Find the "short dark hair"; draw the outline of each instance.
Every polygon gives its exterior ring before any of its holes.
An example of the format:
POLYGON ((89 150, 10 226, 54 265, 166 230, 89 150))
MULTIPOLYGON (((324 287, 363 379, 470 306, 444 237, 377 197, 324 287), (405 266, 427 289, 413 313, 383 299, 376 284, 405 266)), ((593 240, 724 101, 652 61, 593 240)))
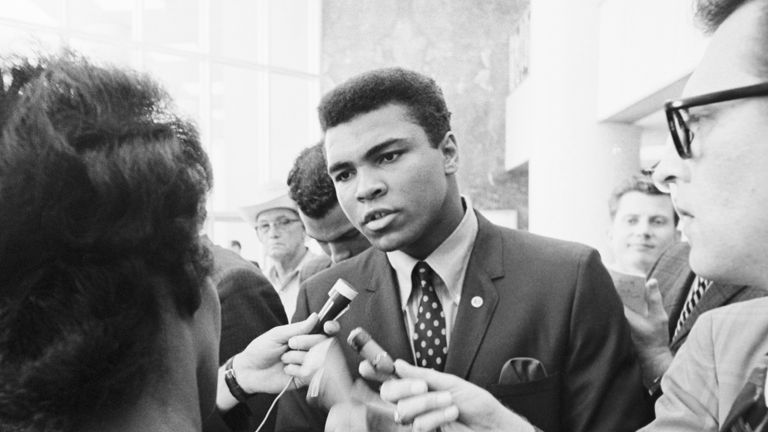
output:
POLYGON ((97 66, 71 52, 37 59, 9 59, 0 72, 0 227, 0 430, 76 430, 87 417, 133 404, 158 366, 158 342, 163 314, 171 313, 188 318, 198 309, 211 267, 210 255, 200 242, 198 234, 205 216, 205 196, 213 181, 209 161, 200 144, 196 128, 171 112, 167 95, 149 78, 125 70, 97 66))
POLYGON ((294 162, 293 166, 289 173, 287 182, 291 199, 295 201, 302 213, 311 218, 318 219, 323 217, 339 203, 332 180, 328 174, 323 145, 322 141, 313 146, 303 149, 294 162))
MULTIPOLYGON (((609 210, 611 219, 614 219, 618 209, 620 199, 626 194, 634 191, 643 193, 647 195, 660 195, 667 196, 669 195, 661 191, 654 185, 652 180, 648 176, 642 175, 634 175, 619 184, 612 192, 609 201, 609 210)), ((679 218, 677 213, 673 208, 673 219, 676 227, 679 220, 679 218)))
POLYGON ((739 7, 748 2, 748 0, 697 0, 694 5, 695 13, 695 18, 699 26, 707 33, 712 33, 739 7))
MULTIPOLYGON (((732 15, 734 11, 749 2, 749 0, 696 0, 694 4, 696 22, 702 28, 705 33, 710 34, 714 33, 726 19, 732 15)), ((765 78, 768 78, 768 51, 765 50, 768 45, 768 2, 764 2, 760 11, 760 18, 762 25, 758 27, 760 32, 753 43, 751 49, 755 50, 756 72, 765 78)))
POLYGON ((410 115, 417 124, 423 128, 431 143, 435 147, 441 142, 447 132, 451 131, 450 120, 450 113, 447 108, 442 91, 433 79, 416 72, 400 68, 385 68, 367 72, 354 77, 336 87, 323 97, 318 109, 321 126, 323 131, 348 121, 361 114, 368 113, 391 103, 402 104, 408 109, 410 115))

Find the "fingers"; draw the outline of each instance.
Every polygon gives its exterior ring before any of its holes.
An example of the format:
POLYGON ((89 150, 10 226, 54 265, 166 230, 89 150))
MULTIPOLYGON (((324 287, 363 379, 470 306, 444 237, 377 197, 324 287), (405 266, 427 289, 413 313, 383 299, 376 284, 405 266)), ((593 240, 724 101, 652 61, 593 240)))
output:
MULTIPOLYGON (((442 421, 442 415, 435 416, 434 414, 438 413, 451 406, 452 400, 451 393, 442 391, 440 392, 430 392, 403 399, 397 402, 396 409, 397 418, 401 424, 410 424, 418 417, 426 416, 427 419, 435 417, 433 421, 442 421)), ((420 422, 428 422, 428 420, 421 420, 420 422)), ((434 427, 427 429, 429 430, 434 429, 434 427)))
POLYGON ((323 330, 325 334, 329 336, 333 336, 337 334, 340 330, 340 325, 337 321, 333 320, 324 323, 323 330))
POLYGON ((633 328, 641 325, 644 320, 643 316, 629 308, 624 305, 624 313, 627 320, 633 328))
POLYGON ((411 378, 404 378, 402 379, 390 380, 383 383, 380 389, 380 395, 384 400, 395 403, 403 399, 423 394, 428 392, 428 388, 427 384, 424 380, 411 378))
POLYGON ((328 336, 321 334, 308 335, 304 334, 305 335, 300 335, 291 337, 288 341, 288 345, 289 349, 294 350, 299 350, 306 351, 310 349, 319 343, 323 341, 328 339, 328 336))
POLYGON ((459 414, 458 406, 452 405, 446 408, 432 411, 428 413, 419 416, 415 418, 412 425, 412 429, 414 432, 427 431, 432 431, 451 422, 458 420, 459 414))
POLYGON ((663 310, 663 305, 662 296, 660 292, 658 281, 654 277, 646 282, 645 287, 645 299, 649 310, 649 314, 663 310))
POLYGON ((307 355, 307 351, 300 351, 292 350, 294 351, 289 351, 285 353, 281 356, 281 362, 286 365, 294 364, 295 365, 299 365, 303 364, 307 355))
POLYGON ((318 318, 316 313, 312 313, 309 317, 302 321, 272 328, 266 334, 270 334, 272 340, 280 344, 286 344, 292 337, 309 333, 317 322, 318 318))
POLYGON ((367 360, 362 360, 358 367, 358 370, 361 376, 367 379, 371 380, 375 380, 381 382, 391 379, 394 377, 391 373, 386 373, 380 372, 367 360))
POLYGON ((458 385, 464 381, 459 378, 449 374, 443 373, 430 369, 413 366, 402 360, 399 359, 395 361, 395 369, 398 376, 402 378, 419 378, 426 382, 430 389, 437 390, 449 390, 454 386, 458 385))

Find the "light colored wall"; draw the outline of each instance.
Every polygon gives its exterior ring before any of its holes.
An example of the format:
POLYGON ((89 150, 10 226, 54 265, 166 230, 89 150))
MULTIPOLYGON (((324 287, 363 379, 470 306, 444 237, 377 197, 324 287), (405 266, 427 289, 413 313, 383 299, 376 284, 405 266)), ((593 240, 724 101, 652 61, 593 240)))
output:
POLYGON ((689 2, 612 0, 597 1, 531 0, 529 77, 507 99, 507 167, 511 168, 524 161, 529 161, 529 204, 530 230, 541 234, 585 243, 597 248, 610 261, 607 237, 609 222, 607 203, 610 192, 618 182, 652 162, 656 152, 645 147, 663 145, 665 133, 663 120, 638 121, 660 109, 663 99, 677 95, 686 76, 695 65, 704 43, 684 13, 689 2))

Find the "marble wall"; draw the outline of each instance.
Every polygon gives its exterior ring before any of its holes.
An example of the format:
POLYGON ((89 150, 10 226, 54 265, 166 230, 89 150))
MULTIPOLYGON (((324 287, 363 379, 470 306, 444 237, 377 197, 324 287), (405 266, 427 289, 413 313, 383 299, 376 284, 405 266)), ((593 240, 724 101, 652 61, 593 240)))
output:
POLYGON ((459 144, 461 163, 459 181, 462 192, 470 196, 477 209, 514 209, 518 211, 518 225, 523 229, 528 227, 528 187, 527 168, 509 174, 504 168, 505 152, 505 101, 509 91, 510 39, 518 29, 517 23, 527 10, 528 0, 324 0, 322 15, 321 73, 323 93, 353 75, 373 68, 399 66, 413 69, 433 77, 443 89, 452 117, 452 126, 459 144))

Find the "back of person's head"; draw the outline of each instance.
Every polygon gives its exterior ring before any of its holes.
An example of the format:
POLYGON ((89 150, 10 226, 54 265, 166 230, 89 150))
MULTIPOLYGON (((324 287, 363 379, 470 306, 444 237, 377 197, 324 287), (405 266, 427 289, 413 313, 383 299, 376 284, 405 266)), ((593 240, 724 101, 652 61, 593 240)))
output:
MULTIPOLYGON (((609 210, 611 219, 614 219, 618 210, 621 198, 626 194, 630 192, 639 192, 647 195, 656 196, 669 196, 658 189, 654 184, 651 178, 646 176, 634 175, 619 184, 612 192, 609 201, 609 210)), ((679 220, 678 214, 673 210, 673 215, 674 225, 676 226, 679 220)))
POLYGON ((450 117, 442 92, 433 79, 416 72, 399 68, 386 68, 371 71, 358 75, 339 85, 324 96, 318 108, 321 126, 323 131, 349 121, 355 117, 375 110, 389 104, 401 104, 408 108, 409 113, 413 120, 425 130, 431 144, 435 147, 442 141, 446 133, 451 130, 450 117))
POLYGON ((163 370, 156 357, 161 324, 167 313, 189 318, 198 309, 210 267, 209 255, 197 238, 204 216, 205 196, 211 185, 211 170, 194 126, 170 112, 166 94, 149 78, 114 68, 96 66, 70 52, 58 56, 33 60, 11 59, 3 69, 0 96, 0 298, 0 430, 75 430, 91 414, 109 412, 135 402, 150 380, 152 370, 163 370))
POLYGON ((322 218, 337 205, 338 201, 332 180, 327 171, 323 143, 321 142, 301 151, 288 175, 287 183, 289 187, 289 194, 304 215, 316 219, 322 218))

